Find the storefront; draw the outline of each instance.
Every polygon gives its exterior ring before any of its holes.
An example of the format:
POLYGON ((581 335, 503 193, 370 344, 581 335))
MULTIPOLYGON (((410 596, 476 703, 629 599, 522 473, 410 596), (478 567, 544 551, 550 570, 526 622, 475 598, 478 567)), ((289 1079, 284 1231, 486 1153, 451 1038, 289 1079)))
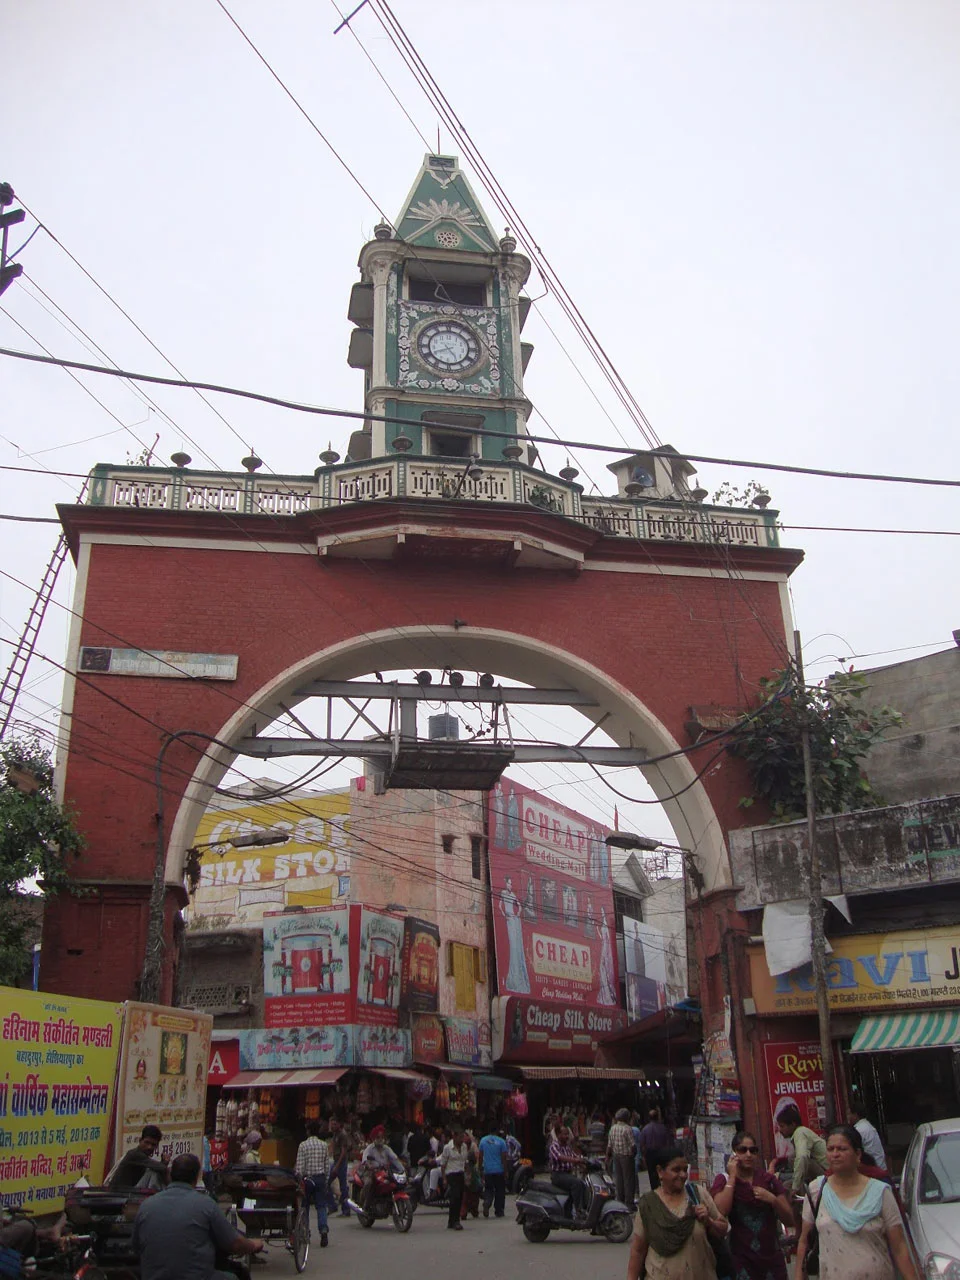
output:
MULTIPOLYGON (((917 1123, 960 1113, 960 970, 956 929, 944 928, 831 937, 827 976, 837 1082, 837 1115, 845 1119, 847 1097, 856 1097, 881 1134, 894 1168, 898 1168, 917 1123)), ((787 1096, 800 1107, 803 1118, 816 1128, 824 1113, 814 986, 809 966, 771 978, 762 946, 753 946, 748 955, 759 1038, 755 1072, 766 1088, 766 1113, 772 1130, 775 1112, 787 1096), (771 1072, 771 1060, 783 1064, 771 1072)))

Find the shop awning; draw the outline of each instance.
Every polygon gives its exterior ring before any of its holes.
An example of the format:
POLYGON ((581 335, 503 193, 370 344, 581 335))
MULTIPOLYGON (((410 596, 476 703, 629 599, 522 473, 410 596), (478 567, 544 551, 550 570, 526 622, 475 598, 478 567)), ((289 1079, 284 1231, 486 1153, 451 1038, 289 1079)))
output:
POLYGON ((943 1047, 960 1044, 960 1009, 948 1009, 940 1011, 930 1011, 872 1016, 862 1019, 851 1042, 851 1053, 870 1053, 923 1048, 943 1047))
POLYGON ((309 1069, 305 1068, 288 1070, 242 1071, 223 1084, 223 1088, 232 1089, 258 1087, 267 1088, 333 1086, 345 1073, 346 1068, 309 1069))
POLYGON ((464 1076, 472 1076, 474 1068, 458 1064, 442 1063, 436 1064, 438 1070, 445 1075, 464 1076))
POLYGON ((431 1078, 417 1071, 406 1068, 372 1067, 364 1068, 372 1073, 389 1079, 407 1082, 418 1081, 428 1081, 433 1083, 431 1078))
POLYGON ((475 1075, 472 1082, 475 1089, 481 1091, 512 1092, 515 1087, 515 1082, 504 1077, 492 1075, 475 1075))
POLYGON ((520 1066, 516 1068, 525 1079, 534 1080, 567 1079, 598 1080, 617 1080, 643 1082, 647 1079, 642 1068, 620 1067, 562 1066, 537 1066, 520 1066))

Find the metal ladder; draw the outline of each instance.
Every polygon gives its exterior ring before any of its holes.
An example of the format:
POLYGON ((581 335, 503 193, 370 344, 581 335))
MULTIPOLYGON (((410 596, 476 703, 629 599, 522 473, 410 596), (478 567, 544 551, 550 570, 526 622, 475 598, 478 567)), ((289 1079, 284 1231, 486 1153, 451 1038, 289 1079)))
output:
MULTIPOLYGON (((4 738, 10 726, 31 659, 35 651, 41 627, 62 566, 67 556, 69 548, 65 534, 61 534, 48 562, 39 588, 32 604, 25 624, 15 648, 7 671, 0 689, 0 741, 4 738)), ((77 503, 83 503, 89 485, 85 480, 77 499, 77 503)))

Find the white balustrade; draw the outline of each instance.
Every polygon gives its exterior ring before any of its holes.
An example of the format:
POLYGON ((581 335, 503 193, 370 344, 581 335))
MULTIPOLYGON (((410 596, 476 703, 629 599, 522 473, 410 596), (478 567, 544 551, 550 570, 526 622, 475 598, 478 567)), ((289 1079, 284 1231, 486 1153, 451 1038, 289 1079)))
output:
POLYGON ((254 494, 254 503, 257 513, 278 516, 290 516, 309 511, 315 504, 316 488, 311 486, 284 485, 258 482, 254 494))
POLYGON ((242 488, 225 485, 189 483, 184 486, 182 510, 204 510, 228 513, 240 513, 243 508, 243 492, 242 488))
POLYGON ((340 504, 392 497, 395 491, 395 475, 396 463, 383 467, 357 469, 356 473, 337 474, 338 488, 337 498, 340 504))
POLYGON ((152 509, 163 509, 169 506, 171 487, 170 483, 149 480, 138 477, 114 478, 110 505, 121 507, 130 507, 152 509))

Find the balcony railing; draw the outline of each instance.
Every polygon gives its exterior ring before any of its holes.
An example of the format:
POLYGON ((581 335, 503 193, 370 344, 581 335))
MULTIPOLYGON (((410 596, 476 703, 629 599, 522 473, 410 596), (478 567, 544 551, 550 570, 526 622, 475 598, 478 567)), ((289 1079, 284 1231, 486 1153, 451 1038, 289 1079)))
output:
POLYGON ((573 519, 614 538, 775 548, 779 543, 774 511, 711 506, 662 498, 586 498, 579 485, 550 476, 519 463, 482 461, 482 475, 472 480, 458 461, 404 455, 319 468, 314 477, 223 473, 171 468, 98 465, 92 473, 88 504, 123 508, 284 516, 364 502, 400 498, 530 505, 546 512, 573 519))

